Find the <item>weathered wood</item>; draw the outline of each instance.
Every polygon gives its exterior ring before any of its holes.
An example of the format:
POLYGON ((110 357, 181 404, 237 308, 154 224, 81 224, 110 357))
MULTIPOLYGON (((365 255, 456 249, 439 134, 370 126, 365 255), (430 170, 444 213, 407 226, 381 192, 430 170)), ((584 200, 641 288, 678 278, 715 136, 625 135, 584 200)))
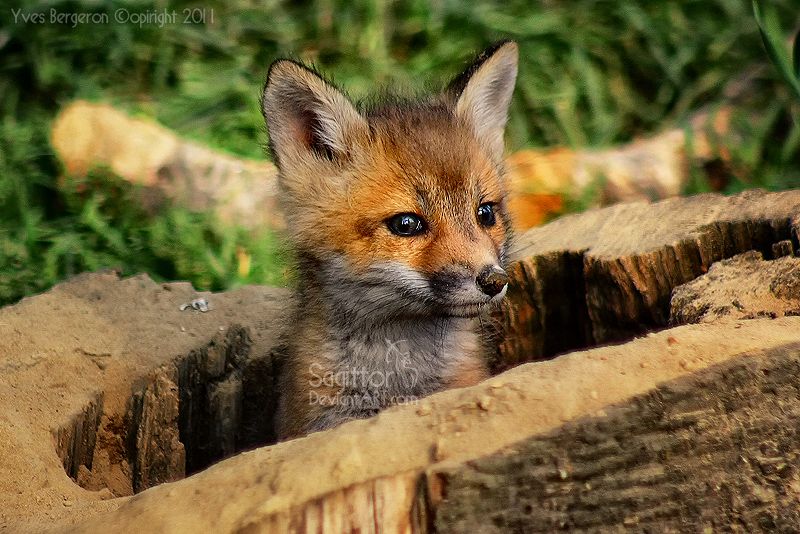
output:
POLYGON ((559 194, 571 198, 581 198, 588 191, 595 191, 595 201, 599 206, 623 202, 657 200, 681 195, 694 171, 706 174, 709 185, 716 191, 722 190, 726 182, 725 171, 730 162, 730 155, 724 140, 737 138, 735 122, 731 120, 736 111, 730 107, 722 107, 713 113, 704 111, 693 115, 686 128, 672 128, 626 144, 613 147, 571 150, 566 148, 528 149, 511 154, 507 159, 511 192, 511 208, 518 229, 527 229, 541 224, 540 208, 544 194, 559 194))
POLYGON ((431 470, 427 476, 435 479, 439 499, 429 500, 435 532, 499 532, 614 531, 632 528, 638 531, 720 531, 733 528, 738 531, 797 531, 800 520, 800 343, 768 349, 760 358, 738 358, 714 368, 661 386, 649 393, 604 410, 605 414, 572 422, 547 435, 531 438, 502 452, 451 468, 431 470))
POLYGON ((773 258, 773 245, 790 241, 797 250, 800 224, 800 191, 769 194, 762 191, 751 191, 732 197, 710 194, 687 198, 671 199, 652 204, 638 203, 620 205, 561 218, 548 225, 528 231, 518 239, 513 256, 518 260, 511 270, 515 282, 508 291, 508 297, 496 317, 500 324, 499 356, 494 368, 503 369, 520 362, 551 357, 559 353, 596 344, 621 341, 669 325, 670 297, 673 289, 702 275, 716 262, 750 250, 760 251, 767 260, 773 258))
POLYGON ((132 461, 131 483, 134 493, 162 483, 182 479, 186 473, 186 456, 185 445, 180 440, 180 431, 178 421, 180 412, 178 379, 175 367, 170 364, 159 369, 149 377, 150 381, 142 390, 133 394, 129 414, 130 424, 127 439, 131 441, 131 446, 127 452, 132 461))
POLYGON ((746 484, 759 458, 782 474, 795 460, 800 403, 796 377, 800 367, 800 316, 678 327, 622 345, 571 354, 551 361, 523 365, 471 388, 442 392, 414 405, 397 406, 372 419, 352 422, 329 431, 240 455, 174 484, 154 487, 121 504, 118 509, 71 528, 78 532, 153 530, 167 533, 203 529, 219 532, 360 532, 491 531, 501 524, 506 530, 552 529, 560 524, 591 525, 594 503, 610 510, 597 525, 627 526, 659 520, 659 498, 666 518, 700 530, 705 524, 719 525, 741 511, 751 496, 764 495, 767 501, 745 519, 758 521, 757 511, 768 511, 777 523, 791 520, 789 504, 795 490, 793 476, 756 479, 752 490, 746 484), (732 469, 742 453, 752 466, 732 469), (720 480, 721 497, 704 483, 720 480), (772 481, 765 494, 759 489, 766 479, 772 481), (757 448, 775 437, 773 448, 757 448), (622 516, 627 506, 636 513, 622 516), (724 507, 732 499, 742 503, 724 507), (598 492, 586 490, 586 481, 598 492))
POLYGON ((282 217, 278 216, 276 181, 277 172, 274 165, 266 161, 246 160, 216 151, 179 137, 175 133, 152 121, 132 117, 108 105, 77 101, 64 108, 54 121, 51 140, 66 169, 66 181, 85 175, 95 167, 107 168, 131 183, 144 187, 154 199, 168 198, 192 209, 213 212, 224 222, 249 228, 283 228, 282 217))
POLYGON ((73 478, 78 478, 81 466, 91 469, 97 437, 97 430, 103 409, 102 397, 101 393, 93 400, 87 403, 83 409, 72 418, 69 423, 57 429, 54 434, 56 451, 68 475, 73 478))

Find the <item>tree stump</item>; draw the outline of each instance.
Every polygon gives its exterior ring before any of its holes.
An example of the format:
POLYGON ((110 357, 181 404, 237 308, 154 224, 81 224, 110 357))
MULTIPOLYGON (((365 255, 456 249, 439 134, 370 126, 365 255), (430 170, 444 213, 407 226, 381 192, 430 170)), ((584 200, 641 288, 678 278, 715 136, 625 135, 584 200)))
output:
POLYGON ((624 204, 559 219, 548 225, 530 230, 519 238, 513 254, 518 260, 511 270, 516 282, 510 289, 502 310, 497 315, 499 335, 499 355, 494 368, 501 370, 522 362, 549 358, 560 353, 605 343, 622 341, 669 325, 670 297, 674 289, 706 273, 714 263, 751 250, 759 252, 768 260, 798 250, 800 230, 800 191, 769 194, 762 191, 750 191, 733 197, 710 194, 687 198, 669 199, 652 204, 642 203, 624 204))
POLYGON ((496 369, 511 368, 475 386, 447 391, 330 430, 272 446, 271 421, 283 336, 291 334, 288 291, 251 287, 221 294, 198 293, 186 284, 157 284, 142 276, 123 280, 112 274, 85 275, 0 312, 0 525, 10 532, 68 531, 73 532, 482 532, 575 530, 794 530, 800 508, 800 327, 797 259, 800 192, 753 193, 730 197, 711 195, 647 204, 622 205, 565 218, 519 237, 509 301, 498 318, 496 369), (213 307, 207 314, 182 306, 198 297, 207 298, 213 307))

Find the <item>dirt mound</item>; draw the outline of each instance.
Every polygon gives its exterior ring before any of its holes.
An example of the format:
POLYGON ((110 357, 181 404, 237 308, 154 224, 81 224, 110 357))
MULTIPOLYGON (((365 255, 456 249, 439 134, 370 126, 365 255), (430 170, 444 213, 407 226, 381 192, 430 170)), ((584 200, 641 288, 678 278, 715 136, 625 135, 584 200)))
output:
POLYGON ((117 505, 111 498, 126 495, 163 481, 177 479, 239 449, 265 443, 272 439, 269 418, 262 417, 271 395, 271 352, 278 339, 289 295, 284 289, 249 287, 223 294, 200 293, 186 283, 158 284, 143 275, 121 280, 114 273, 83 275, 46 293, 0 311, 0 459, 0 525, 9 526, 21 521, 75 518, 117 505), (207 313, 180 307, 202 297, 211 304, 207 313))

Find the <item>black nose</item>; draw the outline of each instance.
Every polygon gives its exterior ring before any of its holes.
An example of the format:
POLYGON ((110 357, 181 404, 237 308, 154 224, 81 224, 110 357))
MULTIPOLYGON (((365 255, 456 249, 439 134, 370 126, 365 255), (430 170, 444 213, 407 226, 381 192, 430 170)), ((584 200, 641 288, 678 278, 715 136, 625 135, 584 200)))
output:
POLYGON ((478 274, 476 281, 482 292, 492 297, 500 293, 510 280, 505 270, 495 265, 486 267, 478 274))

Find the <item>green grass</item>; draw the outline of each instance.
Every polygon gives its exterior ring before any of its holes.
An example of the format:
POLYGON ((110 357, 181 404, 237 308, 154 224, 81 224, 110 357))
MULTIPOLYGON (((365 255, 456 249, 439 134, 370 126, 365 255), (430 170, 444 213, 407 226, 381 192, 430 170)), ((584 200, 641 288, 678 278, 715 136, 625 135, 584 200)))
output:
MULTIPOLYGON (((509 147, 605 146, 683 123, 694 109, 731 102, 724 88, 746 71, 753 72, 752 89, 732 102, 740 109, 735 118, 747 134, 735 142, 729 192, 756 186, 777 189, 800 186, 798 116, 790 88, 768 61, 749 0, 609 0, 464 2, 460 0, 387 2, 362 0, 157 2, 142 0, 102 2, 92 1, 12 2, 0 11, 0 303, 11 302, 80 271, 115 266, 127 274, 144 270, 159 279, 188 279, 200 288, 221 289, 244 283, 282 283, 285 263, 277 236, 257 235, 220 225, 209 216, 174 207, 155 215, 142 212, 135 200, 137 193, 102 172, 94 173, 83 193, 58 187, 61 168, 47 140, 54 113, 76 97, 109 102, 132 113, 153 117, 186 137, 241 156, 261 159, 266 138, 257 100, 269 63, 277 57, 290 56, 314 63, 359 99, 390 85, 409 93, 440 86, 461 69, 474 53, 498 38, 514 38, 521 47, 520 75, 508 129, 509 147), (12 15, 18 8, 24 13, 105 13, 112 23, 88 25, 26 24, 12 15), (113 23, 115 12, 122 7, 135 14, 175 9, 178 21, 164 26, 113 23), (205 9, 206 23, 182 24, 184 8, 205 9), (251 257, 251 270, 243 271, 243 257, 251 257)), ((797 0, 771 0, 771 31, 787 35, 798 23, 797 0)), ((701 179, 694 180, 687 192, 700 191, 707 187, 701 179)))

